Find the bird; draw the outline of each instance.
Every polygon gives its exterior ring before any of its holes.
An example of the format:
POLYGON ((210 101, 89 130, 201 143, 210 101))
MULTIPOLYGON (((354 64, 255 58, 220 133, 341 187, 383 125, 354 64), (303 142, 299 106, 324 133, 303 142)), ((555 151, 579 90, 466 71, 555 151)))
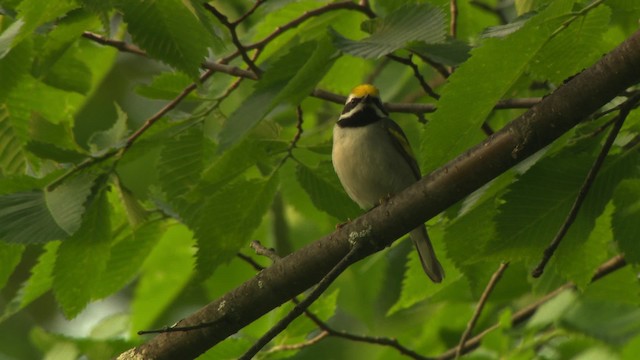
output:
MULTIPOLYGON (((390 118, 380 98, 378 88, 370 84, 362 84, 353 88, 345 103, 343 110, 333 129, 332 161, 334 169, 345 191, 352 200, 365 210, 371 209, 389 197, 403 190, 420 179, 421 175, 419 167, 407 138, 399 125, 390 118)), ((433 282, 440 283, 444 277, 444 271, 436 255, 425 226, 422 224, 409 233, 419 255, 424 271, 433 282)))

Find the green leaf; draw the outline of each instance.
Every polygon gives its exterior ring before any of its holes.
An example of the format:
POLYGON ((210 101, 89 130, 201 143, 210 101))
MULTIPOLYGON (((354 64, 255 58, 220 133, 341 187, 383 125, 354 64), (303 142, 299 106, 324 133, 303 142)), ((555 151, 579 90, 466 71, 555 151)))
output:
POLYGON ((218 265, 233 258, 240 248, 246 244, 261 222, 272 202, 277 188, 278 180, 277 175, 272 175, 266 180, 239 180, 222 188, 216 193, 209 196, 202 205, 197 207, 192 211, 184 215, 186 223, 194 230, 198 245, 198 271, 203 276, 210 275, 218 265))
POLYGON ((577 304, 566 311, 562 319, 562 326, 571 330, 580 331, 588 335, 615 345, 619 345, 623 344, 630 339, 640 333, 640 309, 636 306, 608 301, 600 301, 584 299, 577 304))
POLYGON ((208 32, 198 20, 194 13, 181 0, 154 0, 132 1, 124 0, 117 3, 124 15, 124 20, 128 25, 128 29, 135 43, 145 50, 149 55, 182 71, 193 78, 197 78, 200 65, 207 55, 207 47, 213 43, 212 33, 208 32))
POLYGON ((68 123, 53 124, 37 114, 32 114, 29 124, 29 139, 25 148, 42 159, 51 159, 60 163, 77 163, 85 160, 88 155, 75 142, 73 132, 68 123))
POLYGON ((571 10, 574 0, 559 0, 551 3, 547 8, 530 20, 518 31, 503 39, 487 39, 483 45, 471 51, 472 56, 449 77, 448 82, 442 91, 437 110, 430 120, 422 139, 421 152, 428 155, 429 162, 421 164, 425 174, 432 171, 473 145, 484 139, 486 135, 481 131, 481 125, 490 113, 497 101, 501 99, 526 70, 529 63, 543 47, 559 23, 558 17, 571 10), (452 139, 451 134, 456 134, 452 139))
POLYGON ((599 6, 573 22, 549 41, 531 61, 530 71, 535 79, 546 80, 558 84, 569 77, 581 71, 598 60, 606 50, 601 48, 602 38, 609 25, 611 10, 606 6, 599 6))
POLYGON ((106 267, 107 271, 103 272, 94 293, 94 298, 103 298, 121 289, 131 282, 139 271, 143 264, 167 229, 167 223, 160 221, 150 221, 141 226, 130 235, 115 244, 111 247, 110 254, 106 267))
POLYGON ((16 33, 16 29, 12 29, 13 36, 9 46, 4 46, 0 47, 0 57, 3 57, 5 51, 18 44, 28 36, 32 35, 37 28, 46 23, 54 20, 62 16, 68 12, 78 7, 78 4, 72 0, 49 1, 37 0, 26 0, 21 2, 17 9, 19 16, 19 21, 23 22, 16 33))
POLYGON ((48 208, 43 191, 32 191, 30 192, 20 192, 0 196, 0 238, 6 242, 25 244, 43 242, 66 238, 68 235, 56 222, 48 208))
POLYGON ((61 307, 64 314, 67 318, 73 318, 95 297, 96 289, 99 285, 96 280, 100 278, 106 269, 106 265, 109 258, 111 237, 109 204, 106 198, 105 190, 101 190, 87 211, 79 230, 71 237, 61 244, 53 271, 53 286, 55 298, 61 307))
POLYGON ((0 56, 0 77, 2 80, 2 87, 0 87, 0 105, 6 97, 28 72, 30 70, 31 58, 33 55, 33 49, 31 43, 26 41, 14 48, 4 56, 0 56))
POLYGON ((24 246, 15 244, 9 244, 0 242, 0 289, 4 287, 13 271, 20 261, 23 252, 25 248, 24 246))
POLYGON ((186 227, 179 225, 174 225, 167 230, 142 264, 142 273, 135 289, 134 296, 131 306, 131 324, 132 335, 141 330, 149 329, 155 321, 179 294, 192 276, 194 263, 194 243, 192 235, 186 227))
POLYGON ((283 141, 256 139, 249 137, 223 153, 216 159, 212 165, 206 168, 202 176, 204 186, 211 188, 218 186, 222 186, 243 173, 248 169, 276 154, 283 152, 289 144, 283 141))
POLYGON ((92 86, 92 74, 89 66, 82 61, 74 57, 72 53, 68 52, 57 61, 42 78, 43 82, 58 89, 74 92, 84 95, 90 91, 92 86))
POLYGON ((0 323, 27 306, 51 289, 52 285, 52 273, 56 258, 58 249, 61 241, 53 241, 44 245, 44 252, 39 256, 36 264, 30 271, 31 275, 28 280, 23 283, 15 297, 9 303, 6 307, 4 312, 0 317, 0 323))
POLYGON ((45 198, 48 208, 59 227, 63 229, 70 235, 74 233, 80 228, 85 210, 85 205, 95 183, 97 176, 87 173, 81 173, 71 178, 66 180, 51 191, 45 191, 45 198))
POLYGON ((96 153, 119 147, 122 145, 129 131, 127 125, 128 116, 120 107, 119 105, 115 104, 117 113, 117 117, 112 127, 107 130, 94 133, 88 141, 91 147, 92 152, 96 153))
POLYGON ((362 211, 345 193, 333 169, 331 162, 324 161, 320 163, 318 167, 314 168, 310 168, 299 162, 296 167, 296 176, 298 181, 307 193, 315 206, 320 209, 340 220, 353 219, 359 215, 362 211))
POLYGON ((619 245, 621 251, 625 253, 625 259, 632 263, 640 263, 640 247, 637 236, 640 234, 640 204, 640 179, 630 179, 621 182, 616 189, 613 199, 615 209, 612 220, 614 238, 619 245))
MULTIPOLYGON (((491 239, 481 255, 501 260, 508 259, 520 259, 529 264, 537 263, 544 249, 553 238, 564 221, 575 199, 593 160, 593 150, 586 152, 579 150, 587 145, 581 144, 575 148, 569 148, 551 157, 543 159, 537 163, 516 182, 510 186, 510 191, 504 197, 495 220, 497 225, 497 236, 491 239)), ((618 183, 626 177, 630 176, 629 169, 633 169, 636 162, 640 160, 635 152, 627 152, 609 156, 597 176, 575 220, 550 263, 550 267, 569 280, 573 281, 581 288, 589 283, 592 273, 607 256, 606 238, 590 235, 595 226, 597 218, 602 214, 618 183)), ((599 142, 588 140, 588 146, 599 149, 599 142)))
POLYGON ((441 64, 451 66, 458 66, 466 61, 470 55, 471 47, 464 42, 456 39, 449 39, 444 43, 437 43, 433 44, 427 43, 422 43, 412 44, 408 46, 408 50, 441 64))
POLYGON ((26 166, 26 156, 22 147, 21 141, 18 137, 11 120, 6 106, 0 105, 0 175, 3 174, 7 175, 23 173, 26 166))
POLYGON ((419 41, 432 44, 444 42, 446 33, 446 17, 443 11, 429 4, 425 3, 406 5, 399 8, 383 18, 372 20, 364 24, 372 35, 359 41, 348 40, 330 28, 336 47, 349 54, 369 59, 379 58, 401 48, 414 41, 419 41))
POLYGON ((328 71, 335 60, 335 50, 324 37, 319 40, 307 42, 291 48, 289 52, 273 60, 261 79, 255 86, 254 91, 228 119, 223 126, 219 136, 220 140, 218 152, 225 150, 242 138, 246 134, 274 108, 284 103, 295 106, 305 98, 328 71))
MULTIPOLYGON (((402 281, 402 288, 400 296, 394 305, 388 310, 387 315, 393 314, 399 311, 410 307, 420 302, 433 296, 441 291, 451 287, 451 285, 456 284, 462 279, 462 274, 445 255, 442 238, 442 233, 440 229, 429 229, 429 235, 432 240, 436 253, 446 273, 446 275, 442 283, 438 284, 433 284, 425 274, 416 250, 412 245, 407 264, 407 268, 402 281)), ((404 241, 411 241, 407 239, 404 241)))
POLYGON ((25 149, 37 156, 43 159, 50 159, 59 163, 74 163, 76 164, 88 158, 85 154, 64 148, 59 147, 53 144, 37 141, 29 141, 26 146, 25 149))
MULTIPOLYGON (((54 70, 60 71, 63 66, 58 66, 57 62, 66 56, 69 52, 70 47, 79 40, 83 32, 89 29, 95 28, 98 24, 98 18, 80 9, 77 11, 72 11, 59 21, 53 29, 46 34, 46 40, 39 51, 33 65, 32 73, 39 78, 54 70)), ((67 80, 72 80, 68 77, 67 80)))
POLYGON ((172 138, 167 140, 160 154, 160 159, 158 165, 158 172, 160 185, 170 201, 188 192, 199 180, 204 167, 204 149, 206 140, 203 135, 201 126, 194 126, 172 138))
POLYGON ((117 184, 118 193, 125 210, 129 223, 133 229, 137 229, 139 225, 143 224, 149 216, 149 212, 142 206, 137 198, 126 188, 118 181, 117 184))

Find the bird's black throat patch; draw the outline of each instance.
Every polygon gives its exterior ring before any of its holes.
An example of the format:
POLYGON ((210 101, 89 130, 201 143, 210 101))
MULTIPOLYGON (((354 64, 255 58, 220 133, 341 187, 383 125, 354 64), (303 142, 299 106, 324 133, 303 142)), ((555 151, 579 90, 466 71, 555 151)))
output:
POLYGON ((337 123, 339 127, 360 127, 368 125, 381 120, 381 119, 375 110, 369 106, 365 106, 363 110, 355 113, 349 117, 340 119, 337 123))

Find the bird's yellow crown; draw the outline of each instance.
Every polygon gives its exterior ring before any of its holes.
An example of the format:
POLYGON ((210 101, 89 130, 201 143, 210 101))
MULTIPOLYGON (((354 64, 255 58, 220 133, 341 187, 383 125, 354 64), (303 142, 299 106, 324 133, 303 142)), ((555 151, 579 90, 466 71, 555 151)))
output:
POLYGON ((372 96, 379 97, 379 91, 374 85, 368 84, 363 84, 356 86, 351 92, 352 96, 360 98, 369 95, 367 96, 372 96))

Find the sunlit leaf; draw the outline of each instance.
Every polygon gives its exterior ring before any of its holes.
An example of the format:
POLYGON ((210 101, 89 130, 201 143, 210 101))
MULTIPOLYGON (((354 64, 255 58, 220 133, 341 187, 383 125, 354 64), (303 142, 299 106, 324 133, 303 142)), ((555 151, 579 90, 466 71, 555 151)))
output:
POLYGON ((440 43, 444 41, 446 32, 445 21, 445 14, 438 8, 425 3, 417 5, 406 5, 389 14, 385 18, 371 20, 366 27, 371 36, 357 41, 351 40, 343 37, 335 31, 331 32, 334 38, 334 44, 341 50, 349 54, 369 59, 379 58, 405 46, 409 43, 415 41, 425 42, 429 44, 440 43))

